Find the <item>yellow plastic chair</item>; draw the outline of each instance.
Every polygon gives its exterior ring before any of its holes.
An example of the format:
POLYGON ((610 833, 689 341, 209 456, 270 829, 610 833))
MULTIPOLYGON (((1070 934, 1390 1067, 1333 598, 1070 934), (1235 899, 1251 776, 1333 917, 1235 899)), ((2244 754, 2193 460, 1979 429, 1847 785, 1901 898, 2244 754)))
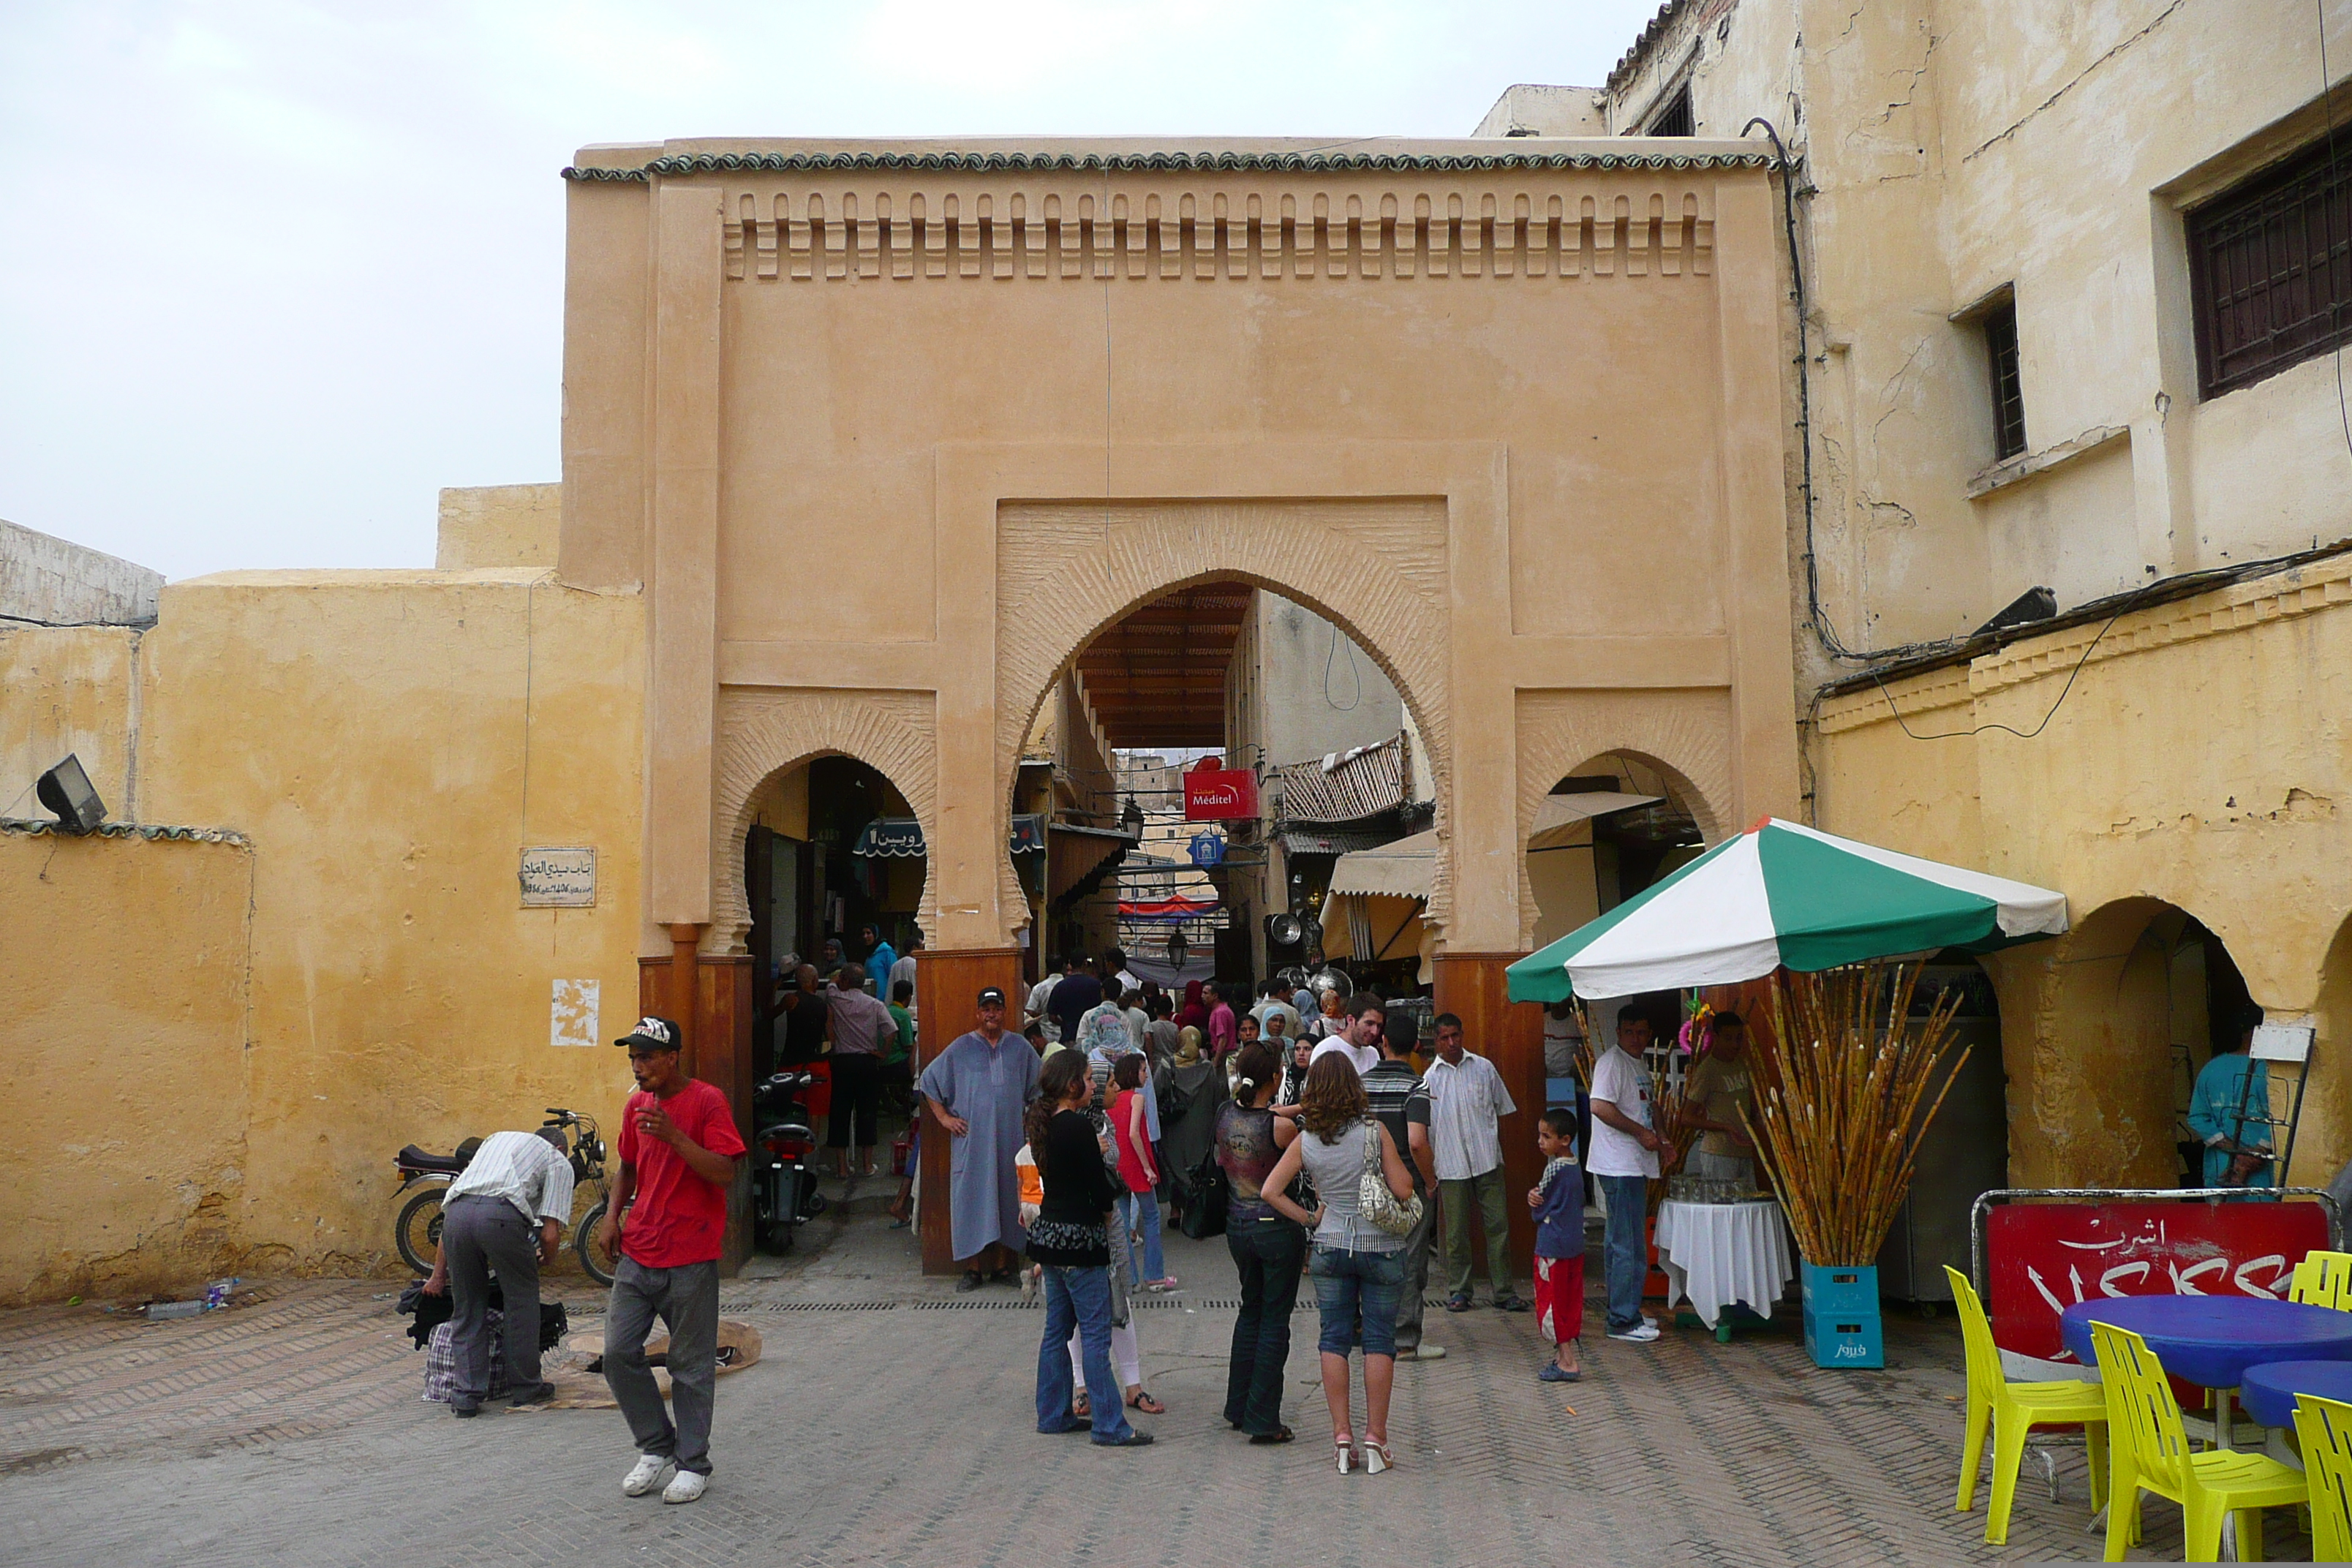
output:
POLYGON ((1947 1265, 1946 1270, 1961 1321, 1968 1371, 1968 1400, 1961 1469, 1956 1511, 1970 1510, 1981 1465, 1988 1423, 1993 1436, 1993 1483, 1984 1539, 1988 1543, 2004 1544, 2027 1435, 2033 1426, 2083 1425, 2088 1444, 2092 1505, 2095 1510, 2104 1502, 2108 1468, 2105 1453, 2107 1415, 2105 1393, 2098 1384, 2083 1381, 2006 1382, 1987 1314, 1967 1277, 1947 1265))
POLYGON ((2294 1417, 2306 1480, 2315 1563, 2352 1560, 2352 1405, 2307 1394, 2298 1395, 2294 1417))
POLYGON ((2095 1321, 2091 1331, 2108 1404, 2112 1464, 2105 1561, 2122 1561, 2128 1546, 2139 1538, 2139 1491, 2148 1489, 2182 1506, 2187 1562, 2216 1563, 2225 1518, 2237 1515, 2239 1552, 2244 1561, 2261 1559, 2263 1509, 2305 1503, 2307 1498, 2305 1474, 2264 1455, 2231 1450, 2190 1451, 2178 1404, 2159 1360, 2137 1333, 2095 1321))
POLYGON ((2313 1251, 2295 1266, 2291 1278, 2289 1300, 2316 1305, 2352 1311, 2352 1254, 2326 1251, 2313 1251))

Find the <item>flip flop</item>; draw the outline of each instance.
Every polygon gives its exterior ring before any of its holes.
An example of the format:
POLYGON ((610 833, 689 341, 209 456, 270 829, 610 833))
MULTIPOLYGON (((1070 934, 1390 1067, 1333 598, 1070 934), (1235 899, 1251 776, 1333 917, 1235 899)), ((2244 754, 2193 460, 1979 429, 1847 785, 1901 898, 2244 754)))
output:
POLYGON ((1166 1414, 1166 1407, 1146 1391, 1139 1389, 1126 1398, 1126 1406, 1144 1414, 1154 1415, 1166 1414))

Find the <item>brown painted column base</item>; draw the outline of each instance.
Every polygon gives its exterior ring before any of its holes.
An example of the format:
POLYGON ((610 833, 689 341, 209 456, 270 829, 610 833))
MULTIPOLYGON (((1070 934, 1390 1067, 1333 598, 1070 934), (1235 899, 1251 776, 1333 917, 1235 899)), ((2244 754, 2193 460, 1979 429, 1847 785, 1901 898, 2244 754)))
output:
MULTIPOLYGON (((726 1095, 747 1146, 752 1135, 751 1042, 753 963, 749 955, 701 955, 695 951, 700 927, 672 927, 673 949, 667 956, 640 959, 639 1012, 672 1018, 686 1035, 680 1059, 685 1071, 717 1086, 726 1095)), ((720 1271, 732 1277, 751 1252, 752 1230, 749 1160, 741 1162, 730 1202, 720 1271)))
POLYGON ((1434 1001, 1439 1013, 1457 1014, 1463 1021, 1466 1049, 1486 1056, 1496 1066, 1518 1111, 1500 1123, 1511 1255, 1523 1294, 1531 1286, 1533 1224, 1523 1196, 1540 1177, 1541 1159, 1535 1144, 1537 1122, 1546 1104, 1541 1006, 1508 1003, 1505 969, 1525 953, 1444 953, 1434 959, 1434 1001))
MULTIPOLYGON (((1006 993, 1008 1029, 1019 1029, 1026 987, 1022 984, 1024 950, 1012 948, 917 952, 916 990, 919 1027, 917 1052, 917 1075, 955 1039, 977 1027, 976 1000, 981 990, 993 984, 1006 993)), ((949 1192, 950 1139, 928 1116, 923 1124, 919 1159, 921 1174, 918 1217, 923 1271, 929 1276, 958 1272, 950 1234, 949 1192)))

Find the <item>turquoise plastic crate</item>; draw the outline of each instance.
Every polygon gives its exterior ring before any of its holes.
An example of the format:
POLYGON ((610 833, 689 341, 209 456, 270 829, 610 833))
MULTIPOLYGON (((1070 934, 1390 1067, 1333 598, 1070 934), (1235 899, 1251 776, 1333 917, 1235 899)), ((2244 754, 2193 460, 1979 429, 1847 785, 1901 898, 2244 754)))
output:
POLYGON ((1874 1266, 1820 1266, 1802 1262, 1801 1271, 1803 1310, 1808 1313, 1824 1315, 1876 1315, 1879 1310, 1878 1273, 1874 1266))
POLYGON ((1805 1264, 1800 1266, 1802 1287, 1802 1323, 1807 1352, 1817 1366, 1832 1369, 1883 1368, 1885 1363, 1883 1326, 1875 1267, 1825 1267, 1805 1264))
POLYGON ((1882 1318, 1875 1307, 1868 1314, 1833 1314, 1821 1318, 1809 1311, 1802 1316, 1806 1351, 1817 1366, 1827 1369, 1874 1369, 1885 1367, 1882 1318))

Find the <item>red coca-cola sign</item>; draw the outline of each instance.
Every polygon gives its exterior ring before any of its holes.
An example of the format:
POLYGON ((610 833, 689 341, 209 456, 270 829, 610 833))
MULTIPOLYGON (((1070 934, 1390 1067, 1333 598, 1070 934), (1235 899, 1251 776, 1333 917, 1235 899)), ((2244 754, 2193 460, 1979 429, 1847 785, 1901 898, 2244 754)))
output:
POLYGON ((1248 820, 1259 816, 1258 786, 1255 773, 1248 769, 1199 768, 1184 774, 1186 820, 1195 821, 1248 820))
POLYGON ((2067 1308, 2095 1299, 2159 1294, 2286 1297, 2294 1266, 2309 1251, 2329 1247, 2327 1214, 2316 1202, 2116 1202, 2095 1204, 2008 1204, 1992 1208, 1987 1224, 1988 1310, 1999 1347, 2037 1359, 2071 1361, 2061 1342, 2059 1316, 2067 1308))

